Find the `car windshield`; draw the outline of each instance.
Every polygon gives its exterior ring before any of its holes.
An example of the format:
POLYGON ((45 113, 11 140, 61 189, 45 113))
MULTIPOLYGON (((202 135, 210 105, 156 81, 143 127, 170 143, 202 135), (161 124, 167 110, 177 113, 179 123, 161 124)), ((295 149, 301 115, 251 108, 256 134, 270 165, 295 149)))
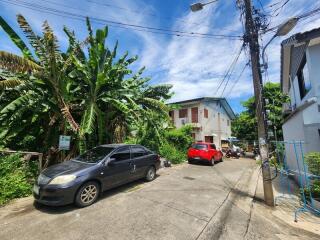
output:
POLYGON ((194 144, 193 143, 192 148, 200 150, 206 150, 207 149, 207 145, 205 144, 194 144))
POLYGON ((105 157, 112 151, 115 149, 112 147, 104 147, 100 146, 92 149, 74 159, 77 161, 79 161, 89 163, 96 163, 100 161, 105 157))

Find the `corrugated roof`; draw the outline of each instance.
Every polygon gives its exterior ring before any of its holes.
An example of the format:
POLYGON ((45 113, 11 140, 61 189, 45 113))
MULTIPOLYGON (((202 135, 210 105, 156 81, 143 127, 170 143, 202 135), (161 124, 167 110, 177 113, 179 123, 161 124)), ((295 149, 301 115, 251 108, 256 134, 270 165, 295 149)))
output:
POLYGON ((200 97, 202 98, 197 98, 180 101, 171 103, 169 103, 169 105, 176 104, 185 104, 193 102, 213 101, 220 101, 222 105, 228 114, 230 118, 230 119, 234 119, 236 117, 234 112, 228 102, 225 98, 209 97, 200 97))

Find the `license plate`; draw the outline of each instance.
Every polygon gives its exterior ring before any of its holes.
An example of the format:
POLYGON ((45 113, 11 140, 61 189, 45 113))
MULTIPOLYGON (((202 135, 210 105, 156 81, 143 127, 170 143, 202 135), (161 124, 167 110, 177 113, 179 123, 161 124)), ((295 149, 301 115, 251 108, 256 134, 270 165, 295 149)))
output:
POLYGON ((33 191, 36 195, 39 195, 39 186, 35 185, 34 184, 33 191))
POLYGON ((201 158, 199 157, 194 157, 194 159, 199 160, 201 158))

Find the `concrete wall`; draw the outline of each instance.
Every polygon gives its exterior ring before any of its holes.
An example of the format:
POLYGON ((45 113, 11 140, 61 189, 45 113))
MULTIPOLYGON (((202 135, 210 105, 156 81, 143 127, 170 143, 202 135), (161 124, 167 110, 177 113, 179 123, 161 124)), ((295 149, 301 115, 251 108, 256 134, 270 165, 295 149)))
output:
MULTIPOLYGON (((320 44, 308 47, 306 54, 309 77, 311 84, 311 88, 307 95, 301 100, 299 89, 298 80, 296 76, 293 82, 293 86, 290 90, 291 105, 296 104, 296 108, 303 104, 309 99, 315 97, 317 98, 317 102, 298 112, 283 124, 284 141, 304 141, 303 150, 305 154, 312 151, 320 151, 320 138, 319 134, 320 124, 320 114, 319 110, 320 100, 320 44)), ((296 161, 295 152, 292 144, 286 144, 286 151, 289 168, 297 170, 298 167, 296 161)), ((299 152, 299 153, 301 157, 301 152, 299 152)))

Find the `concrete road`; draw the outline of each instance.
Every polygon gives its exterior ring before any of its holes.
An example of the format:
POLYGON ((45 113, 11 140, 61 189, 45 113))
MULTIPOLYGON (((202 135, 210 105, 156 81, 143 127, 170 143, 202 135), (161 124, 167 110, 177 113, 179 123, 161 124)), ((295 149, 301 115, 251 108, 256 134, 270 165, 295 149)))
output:
MULTIPOLYGON (((256 166, 255 161, 250 159, 239 159, 235 160, 227 160, 214 166, 194 165, 183 164, 172 168, 161 169, 157 178, 153 182, 147 183, 143 181, 138 181, 104 193, 98 202, 89 207, 80 209, 70 206, 56 208, 34 205, 32 198, 23 198, 0 209, 0 240, 27 239, 46 239, 50 240, 61 239, 113 239, 117 240, 128 239, 179 239, 183 240, 194 239, 240 239, 253 231, 250 222, 250 210, 246 201, 242 202, 236 200, 248 196, 246 189, 250 186, 252 174, 256 166)), ((258 235, 249 234, 249 238, 258 235)))

